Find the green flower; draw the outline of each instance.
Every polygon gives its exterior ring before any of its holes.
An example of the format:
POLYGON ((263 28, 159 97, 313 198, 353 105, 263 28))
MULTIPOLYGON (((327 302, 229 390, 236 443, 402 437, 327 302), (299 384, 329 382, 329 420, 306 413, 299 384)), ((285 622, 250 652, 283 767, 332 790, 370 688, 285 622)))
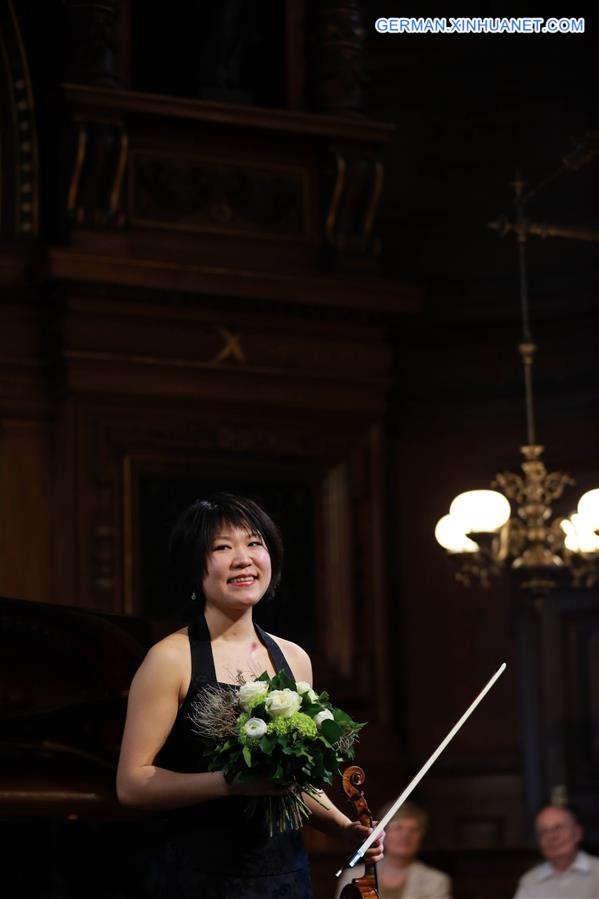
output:
POLYGON ((318 732, 317 726, 309 716, 301 712, 297 712, 286 718, 276 718, 268 724, 268 732, 277 734, 278 735, 294 733, 309 738, 313 738, 317 736, 318 732))
POLYGON ((250 714, 254 708, 263 703, 264 703, 264 696, 257 695, 259 696, 252 697, 245 700, 243 706, 250 714))
POLYGON ((312 737, 316 737, 318 732, 316 724, 310 716, 302 712, 297 712, 291 718, 292 723, 293 721, 294 728, 297 732, 309 738, 312 737))
POLYGON ((244 729, 245 725, 251 716, 244 712, 237 717, 237 725, 236 723, 238 737, 241 743, 244 744, 248 742, 249 738, 247 734, 244 729))

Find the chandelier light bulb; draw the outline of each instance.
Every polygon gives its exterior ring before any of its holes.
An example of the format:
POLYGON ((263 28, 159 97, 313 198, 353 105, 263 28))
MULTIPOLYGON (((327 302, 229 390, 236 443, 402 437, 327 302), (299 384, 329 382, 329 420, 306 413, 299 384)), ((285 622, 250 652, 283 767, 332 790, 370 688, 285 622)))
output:
POLYGON ((576 553, 580 552, 580 549, 575 528, 572 522, 567 517, 560 522, 560 526, 565 535, 564 542, 564 547, 571 552, 576 553))
POLYGON ((458 520, 446 513, 437 523, 435 530, 435 537, 438 543, 450 553, 473 553, 479 550, 478 545, 466 535, 458 520))
POLYGON ((498 531, 509 519, 511 514, 510 503, 504 495, 496 491, 487 489, 468 491, 458 495, 451 503, 449 513, 453 520, 459 523, 463 533, 490 533, 498 531))
POLYGON ((560 525, 565 535, 564 544, 569 551, 575 553, 594 553, 599 552, 599 537, 595 533, 589 519, 584 516, 575 513, 568 519, 563 519, 560 525))
POLYGON ((577 507, 579 515, 589 522, 590 527, 594 530, 599 529, 599 488, 595 488, 585 493, 580 499, 577 507))

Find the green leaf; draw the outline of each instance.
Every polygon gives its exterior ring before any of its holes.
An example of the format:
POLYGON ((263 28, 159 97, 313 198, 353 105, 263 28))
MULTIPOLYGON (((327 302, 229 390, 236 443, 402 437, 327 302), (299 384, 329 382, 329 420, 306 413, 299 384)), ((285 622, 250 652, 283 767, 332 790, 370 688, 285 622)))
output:
POLYGON ((247 745, 243 747, 243 757, 248 767, 252 767, 252 757, 250 748, 247 745))
POLYGON ((271 689, 289 689, 296 690, 296 685, 295 680, 288 675, 286 671, 281 670, 271 679, 271 689))
POLYGON ((332 708, 334 720, 346 729, 355 731, 356 733, 365 726, 365 723, 357 722, 352 719, 349 715, 342 710, 337 708, 332 708))
POLYGON ((336 708, 333 708, 332 711, 334 718, 336 722, 343 726, 352 726, 354 723, 349 715, 340 709, 336 708))
POLYGON ((270 756, 277 741, 275 736, 270 734, 265 734, 260 740, 259 744, 260 748, 265 754, 270 756))
POLYGON ((336 743, 341 737, 343 732, 341 727, 333 720, 328 719, 323 721, 321 727, 321 733, 330 744, 336 743))

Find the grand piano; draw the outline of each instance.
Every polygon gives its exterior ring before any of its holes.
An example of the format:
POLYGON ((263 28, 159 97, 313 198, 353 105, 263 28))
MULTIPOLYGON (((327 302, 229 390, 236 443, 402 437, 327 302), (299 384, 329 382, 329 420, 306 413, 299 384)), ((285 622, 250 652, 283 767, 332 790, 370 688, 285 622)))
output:
POLYGON ((157 638, 147 620, 91 613, 73 608, 2 598, 0 606, 0 895, 6 899, 126 899, 137 894, 129 872, 145 841, 146 820, 119 805, 115 796, 115 771, 126 708, 127 688, 150 643, 157 638))

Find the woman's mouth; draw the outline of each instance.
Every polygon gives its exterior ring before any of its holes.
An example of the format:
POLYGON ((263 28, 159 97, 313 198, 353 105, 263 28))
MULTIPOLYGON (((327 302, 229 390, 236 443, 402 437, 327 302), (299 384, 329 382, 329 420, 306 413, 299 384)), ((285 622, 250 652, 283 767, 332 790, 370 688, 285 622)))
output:
POLYGON ((227 583, 233 586, 240 586, 238 587, 248 586, 252 585, 256 579, 256 577, 252 575, 244 575, 228 579, 227 583))

